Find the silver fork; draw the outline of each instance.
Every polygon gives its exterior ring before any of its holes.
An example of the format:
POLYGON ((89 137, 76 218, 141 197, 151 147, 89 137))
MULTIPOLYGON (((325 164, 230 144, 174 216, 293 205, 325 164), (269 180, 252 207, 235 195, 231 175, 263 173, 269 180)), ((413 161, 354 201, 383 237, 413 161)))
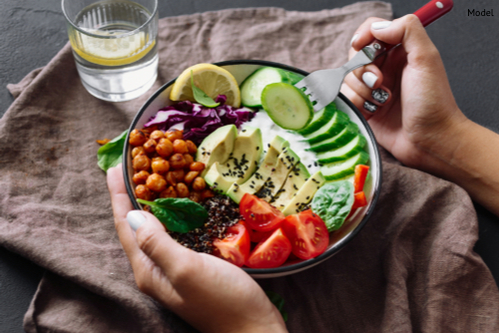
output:
MULTIPOLYGON (((305 94, 310 96, 310 99, 316 112, 322 109, 327 105, 335 100, 339 92, 345 76, 355 69, 371 63, 377 58, 399 45, 390 45, 378 40, 376 40, 361 50, 345 64, 339 68, 333 69, 320 70, 313 72, 294 85, 299 89, 306 88, 305 94)), ((453 6, 453 0, 432 0, 414 13, 420 20, 424 27, 433 22, 451 10, 453 6)))

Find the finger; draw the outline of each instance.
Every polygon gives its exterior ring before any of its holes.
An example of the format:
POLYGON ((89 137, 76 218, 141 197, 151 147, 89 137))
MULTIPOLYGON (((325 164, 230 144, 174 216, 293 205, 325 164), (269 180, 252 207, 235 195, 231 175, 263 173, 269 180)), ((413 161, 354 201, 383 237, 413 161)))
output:
POLYGON ((363 22, 358 28, 354 34, 351 40, 351 47, 356 51, 360 50, 372 41, 373 41, 374 37, 371 30, 372 23, 382 21, 386 21, 383 19, 374 17, 370 17, 363 22))
POLYGON ((341 92, 351 101, 362 114, 366 120, 369 120, 373 115, 376 110, 379 107, 372 103, 373 107, 371 106, 369 101, 367 105, 367 102, 364 98, 359 95, 352 89, 346 84, 343 84, 341 88, 341 92))
POLYGON ((194 276, 197 265, 200 259, 197 253, 183 246, 171 238, 169 234, 165 232, 165 227, 155 216, 147 212, 141 211, 145 219, 141 226, 136 231, 137 242, 140 249, 158 266, 163 270, 170 281, 175 285, 177 281, 183 279, 187 276, 194 276))
POLYGON ((410 14, 394 21, 378 22, 374 22, 371 27, 371 33, 375 38, 392 45, 400 44, 408 55, 408 65, 413 66, 434 68, 442 62, 436 61, 436 55, 439 59, 439 53, 427 34, 425 30, 417 16, 410 14))
POLYGON ((127 221, 127 213, 131 211, 133 207, 126 191, 121 165, 120 163, 118 166, 108 169, 107 174, 107 179, 108 189, 110 193, 115 225, 122 246, 133 267, 137 264, 140 259, 140 250, 137 243, 134 232, 127 221))
POLYGON ((362 98, 375 104, 381 106, 388 102, 391 96, 390 90, 386 86, 379 86, 375 89, 370 88, 366 81, 366 75, 372 72, 367 72, 363 75, 363 79, 362 81, 352 73, 351 73, 345 77, 344 82, 346 84, 362 98))
POLYGON ((382 83, 384 79, 384 75, 378 67, 373 64, 368 65, 364 66, 357 69, 352 72, 354 76, 356 76, 358 80, 364 82, 365 86, 371 89, 377 89, 382 83))

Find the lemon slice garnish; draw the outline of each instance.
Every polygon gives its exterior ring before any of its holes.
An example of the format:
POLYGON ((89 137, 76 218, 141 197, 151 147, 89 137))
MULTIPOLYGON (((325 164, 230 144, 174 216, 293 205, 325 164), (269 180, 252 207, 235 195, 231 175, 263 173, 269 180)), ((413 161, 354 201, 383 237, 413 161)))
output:
MULTIPOLYGON (((97 38, 80 33, 70 39, 73 49, 79 56, 88 61, 95 64, 107 66, 117 66, 126 65, 135 62, 143 57, 156 45, 154 40, 147 45, 148 37, 145 32, 140 32, 135 34, 121 37, 117 34, 117 38, 105 39, 97 38)), ((89 30, 93 35, 113 36, 113 34, 107 31, 89 30)))
POLYGON ((191 84, 191 71, 193 75, 194 84, 214 100, 219 94, 227 96, 226 104, 236 107, 239 107, 241 102, 240 92, 238 84, 236 80, 231 73, 224 69, 215 65, 205 63, 201 63, 190 67, 183 71, 176 80, 172 88, 170 95, 170 99, 173 101, 182 101, 187 100, 195 102, 193 95, 191 84))

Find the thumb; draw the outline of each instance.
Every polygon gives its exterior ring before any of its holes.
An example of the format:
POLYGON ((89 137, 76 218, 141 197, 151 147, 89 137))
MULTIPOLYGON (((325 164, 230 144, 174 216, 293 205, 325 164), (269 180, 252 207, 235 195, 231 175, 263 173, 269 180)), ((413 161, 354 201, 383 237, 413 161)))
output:
POLYGON ((167 233, 163 224, 153 215, 147 212, 136 210, 128 213, 127 218, 133 229, 136 229, 136 237, 139 248, 145 254, 157 265, 161 268, 170 279, 175 276, 181 265, 178 263, 187 260, 196 253, 186 248, 177 242, 167 233))
POLYGON ((380 21, 372 23, 371 27, 371 31, 374 37, 386 43, 393 45, 401 44, 407 55, 407 61, 410 66, 425 67, 434 67, 436 63, 436 55, 439 59, 439 52, 427 34, 422 24, 417 16, 411 14, 392 21, 380 21))

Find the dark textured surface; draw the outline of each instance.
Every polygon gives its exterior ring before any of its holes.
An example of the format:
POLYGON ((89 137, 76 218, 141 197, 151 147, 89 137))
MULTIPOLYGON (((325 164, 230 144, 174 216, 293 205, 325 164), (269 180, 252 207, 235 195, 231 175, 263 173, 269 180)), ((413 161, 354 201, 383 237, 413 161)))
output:
MULTIPOLYGON (((428 32, 440 51, 458 104, 466 115, 476 122, 498 132, 498 27, 499 3, 495 1, 456 1, 454 10, 445 17, 428 27, 428 32), (480 10, 493 8, 495 17, 467 17, 467 10, 472 8, 480 10)), ((5 87, 7 83, 16 83, 32 70, 45 65, 67 41, 67 37, 59 0, 40 1, 36 0, 1 0, 0 5, 0 85, 0 116, 6 111, 13 99, 5 87)), ((0 333, 23 332, 22 319, 43 273, 42 269, 23 258, 0 247, 0 333)), ((355 2, 348 0, 328 1, 324 0, 310 1, 284 0, 258 1, 242 0, 216 0, 210 1, 192 0, 184 2, 170 2, 160 1, 160 17, 180 15, 228 8, 270 6, 282 7, 288 10, 312 11, 343 6, 355 2)), ((498 284, 498 218, 476 205, 479 221, 479 240, 475 248, 489 266, 498 284)), ((413 1, 400 0, 392 1, 395 18, 414 11, 427 1, 413 1)))

